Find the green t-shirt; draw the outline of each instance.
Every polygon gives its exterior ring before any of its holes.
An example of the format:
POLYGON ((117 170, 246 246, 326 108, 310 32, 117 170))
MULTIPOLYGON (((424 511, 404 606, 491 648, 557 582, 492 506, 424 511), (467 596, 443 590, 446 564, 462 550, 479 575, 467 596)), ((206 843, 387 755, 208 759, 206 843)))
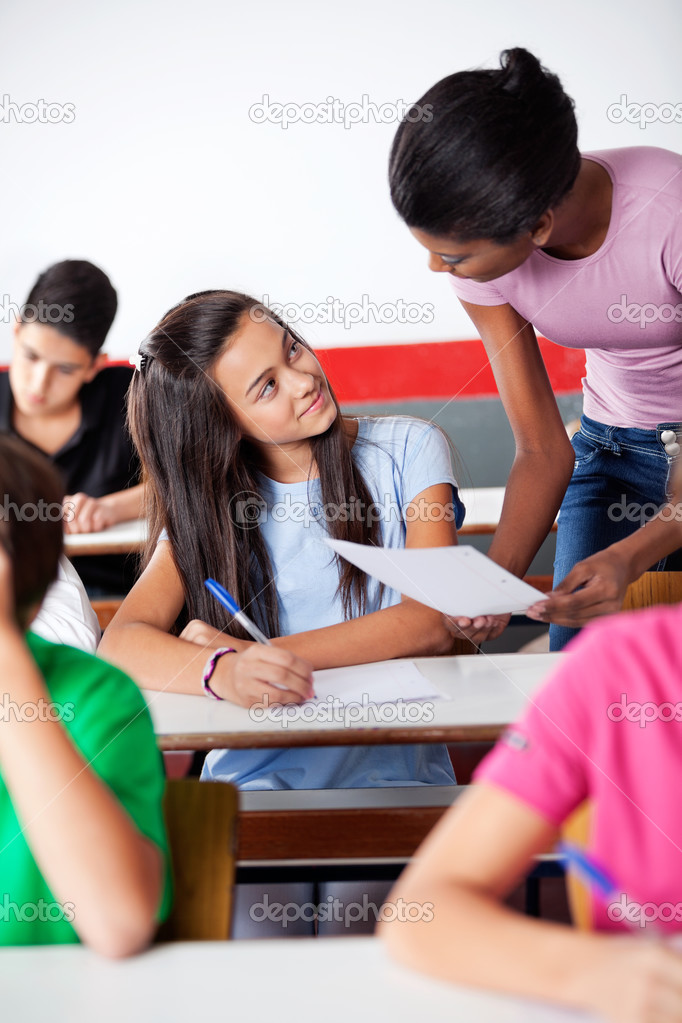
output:
MULTIPOLYGON (((171 897, 167 844, 162 808, 164 777, 161 756, 156 746, 150 717, 140 691, 128 676, 106 662, 74 648, 50 643, 28 632, 27 644, 45 680, 52 702, 51 716, 58 716, 85 761, 108 786, 141 832, 162 850, 167 865, 162 903, 158 915, 161 920, 167 915, 171 897)), ((77 907, 67 902, 58 904, 47 884, 23 836, 9 793, 0 773, 0 946, 78 942, 79 938, 71 923, 77 913, 77 907)), ((11 706, 11 694, 5 694, 1 714, 18 713, 11 706)), ((90 855, 96 858, 98 850, 93 848, 90 855)), ((0 680, 0 699, 4 687, 0 680)))

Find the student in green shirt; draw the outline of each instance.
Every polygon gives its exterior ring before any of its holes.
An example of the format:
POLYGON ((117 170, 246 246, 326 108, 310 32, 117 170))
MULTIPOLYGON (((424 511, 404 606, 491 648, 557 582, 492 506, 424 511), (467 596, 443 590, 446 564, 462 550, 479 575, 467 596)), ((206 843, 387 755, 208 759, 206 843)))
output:
POLYGON ((26 631, 54 577, 62 547, 62 488, 54 468, 37 452, 19 439, 3 435, 0 439, 0 493, 5 495, 0 517, 0 945, 84 942, 105 955, 119 958, 142 949, 152 937, 157 921, 167 913, 169 894, 166 841, 161 804, 164 778, 149 716, 137 686, 123 673, 101 660, 70 647, 54 645, 26 631))

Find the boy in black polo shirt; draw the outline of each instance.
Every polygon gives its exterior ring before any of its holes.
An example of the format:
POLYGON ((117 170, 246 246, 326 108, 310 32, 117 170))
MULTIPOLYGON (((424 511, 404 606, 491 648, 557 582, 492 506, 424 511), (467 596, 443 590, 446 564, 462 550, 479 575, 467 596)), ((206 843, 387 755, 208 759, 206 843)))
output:
MULTIPOLYGON (((128 367, 106 367, 106 356, 100 351, 117 310, 117 294, 103 271, 87 261, 67 260, 50 266, 36 281, 22 309, 21 320, 14 326, 14 350, 9 372, 0 374, 0 430, 14 432, 48 456, 61 472, 65 487, 65 528, 66 532, 91 532, 143 515, 143 487, 139 482, 139 462, 125 425, 125 398, 133 370, 128 367)), ((135 558, 111 555, 72 559, 91 597, 126 593, 134 581, 135 558)))

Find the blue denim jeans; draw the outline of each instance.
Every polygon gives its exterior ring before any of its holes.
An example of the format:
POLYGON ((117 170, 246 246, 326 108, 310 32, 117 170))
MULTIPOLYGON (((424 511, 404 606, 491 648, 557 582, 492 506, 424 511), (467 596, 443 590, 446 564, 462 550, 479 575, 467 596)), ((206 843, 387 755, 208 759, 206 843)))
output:
MULTIPOLYGON (((633 533, 659 510, 672 495, 668 492, 671 466, 675 460, 666 453, 660 434, 666 430, 674 430, 682 443, 682 423, 662 423, 654 430, 612 427, 596 422, 582 415, 580 431, 571 439, 576 458, 573 474, 560 509, 554 570, 554 587, 562 580, 576 563, 633 533)), ((550 650, 559 651, 579 630, 550 625, 550 650)), ((677 552, 652 566, 652 570, 675 569, 682 567, 681 551, 677 552)))

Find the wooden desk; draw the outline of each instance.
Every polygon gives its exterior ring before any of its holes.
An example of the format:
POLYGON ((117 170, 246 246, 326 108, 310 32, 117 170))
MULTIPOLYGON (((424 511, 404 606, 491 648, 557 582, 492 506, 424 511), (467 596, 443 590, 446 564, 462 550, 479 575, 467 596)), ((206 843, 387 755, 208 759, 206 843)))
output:
POLYGON ((213 943, 201 942, 160 945, 133 959, 108 961, 79 945, 1 949, 3 1018, 10 1023, 93 1023, 151 1023, 158 1020, 175 1023, 206 1019, 235 1019, 256 1022, 299 1023, 312 1012, 328 1023, 385 1023, 413 1023, 417 1020, 439 1023, 597 1023, 592 1016, 561 1010, 550 1005, 480 992, 432 980, 391 961, 379 939, 347 937, 213 943))
MULTIPOLYGON (((467 489, 463 487, 460 491, 460 496, 466 508, 466 515, 464 524, 458 532, 459 536, 494 534, 498 526, 501 515, 505 492, 505 487, 483 487, 467 489)), ((552 532, 556 532, 557 522, 552 525, 552 532)))
POLYGON ((230 703, 209 700, 204 697, 144 690, 160 748, 164 750, 206 750, 218 748, 275 748, 283 746, 344 745, 427 742, 494 741, 508 724, 516 720, 528 700, 559 662, 563 654, 482 654, 477 656, 419 658, 413 659, 419 668, 447 698, 425 703, 422 722, 382 720, 383 709, 361 708, 366 712, 365 721, 339 722, 286 717, 278 720, 265 717, 265 711, 242 708, 230 703))
POLYGON ((65 534, 65 552, 68 557, 88 555, 125 554, 141 551, 147 536, 147 525, 146 520, 141 519, 120 523, 103 531, 88 533, 65 534))

